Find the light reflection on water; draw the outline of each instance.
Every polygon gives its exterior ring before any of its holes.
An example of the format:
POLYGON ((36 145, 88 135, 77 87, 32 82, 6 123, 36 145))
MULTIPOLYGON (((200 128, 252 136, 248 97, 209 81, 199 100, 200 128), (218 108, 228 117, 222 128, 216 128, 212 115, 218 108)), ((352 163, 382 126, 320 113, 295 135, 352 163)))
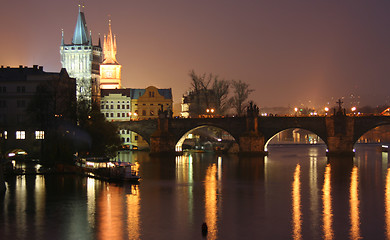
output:
POLYGON ((359 196, 359 192, 358 187, 359 189, 358 173, 358 169, 355 165, 352 170, 351 176, 350 193, 350 223, 351 221, 350 235, 351 239, 361 239, 360 230, 360 218, 359 203, 360 205, 359 196))
POLYGON ((329 239, 333 239, 333 213, 332 209, 331 182, 331 166, 332 165, 328 164, 325 169, 324 182, 322 191, 323 209, 323 227, 324 239, 329 240, 329 239))
POLYGON ((198 154, 159 158, 150 158, 147 153, 122 153, 120 159, 138 164, 142 180, 139 185, 106 183, 99 180, 70 175, 54 176, 25 176, 13 178, 7 183, 8 189, 5 195, 0 198, 0 238, 34 239, 201 239, 201 224, 206 221, 209 231, 206 239, 379 239, 390 238, 390 171, 388 167, 388 156, 369 147, 358 148, 355 158, 347 160, 327 158, 324 154, 323 148, 316 146, 271 146, 269 157, 259 157, 219 156, 211 154, 198 154))
POLYGON ((301 209, 301 191, 300 170, 300 166, 301 165, 297 164, 294 174, 294 179, 292 185, 292 198, 293 218, 293 239, 296 240, 302 239, 302 235, 301 231, 302 223, 301 214, 302 216, 301 209))

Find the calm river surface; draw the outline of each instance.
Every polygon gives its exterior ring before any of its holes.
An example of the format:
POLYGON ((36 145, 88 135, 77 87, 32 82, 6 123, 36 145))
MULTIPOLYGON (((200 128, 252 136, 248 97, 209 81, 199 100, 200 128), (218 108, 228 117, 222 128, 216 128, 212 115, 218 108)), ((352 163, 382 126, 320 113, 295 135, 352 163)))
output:
POLYGON ((165 158, 149 157, 148 153, 121 153, 120 161, 130 161, 138 164, 142 182, 138 185, 109 183, 102 181, 74 175, 44 176, 20 176, 8 181, 6 194, 0 197, 0 239, 203 239, 390 239, 390 173, 388 154, 380 152, 374 145, 358 145, 355 158, 343 159, 330 159, 330 164, 325 154, 325 145, 275 145, 269 147, 269 157, 239 157, 235 155, 218 156, 213 154, 196 154, 165 158), (202 237, 201 226, 203 222, 207 223, 209 231, 207 237, 202 237))

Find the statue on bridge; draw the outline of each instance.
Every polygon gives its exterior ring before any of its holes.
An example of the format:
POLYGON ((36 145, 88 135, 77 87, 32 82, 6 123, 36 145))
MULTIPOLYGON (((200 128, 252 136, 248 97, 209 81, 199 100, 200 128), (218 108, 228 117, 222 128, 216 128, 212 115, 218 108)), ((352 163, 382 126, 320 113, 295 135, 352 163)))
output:
POLYGON ((335 110, 334 115, 339 116, 345 116, 346 114, 345 109, 342 108, 343 101, 342 103, 341 99, 340 99, 336 102, 339 106, 338 107, 337 113, 335 108, 334 112, 335 110))
POLYGON ((250 101, 249 106, 247 108, 247 116, 250 117, 257 117, 259 114, 259 107, 252 101, 250 101))
POLYGON ((171 109, 169 107, 167 110, 163 110, 163 105, 161 105, 161 107, 158 112, 159 119, 160 118, 171 118, 173 117, 173 113, 171 109))

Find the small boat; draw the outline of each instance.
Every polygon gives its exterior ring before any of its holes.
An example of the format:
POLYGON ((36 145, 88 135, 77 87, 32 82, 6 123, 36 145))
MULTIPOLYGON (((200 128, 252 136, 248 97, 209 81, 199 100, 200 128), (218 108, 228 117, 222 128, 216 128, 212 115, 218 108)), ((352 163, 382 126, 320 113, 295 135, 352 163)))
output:
POLYGON ((80 158, 76 160, 76 166, 78 169, 78 171, 88 176, 105 180, 112 181, 131 181, 138 182, 140 178, 139 173, 135 169, 135 164, 130 163, 126 162, 115 162, 111 161, 107 158, 99 157, 94 157, 92 158, 80 158))

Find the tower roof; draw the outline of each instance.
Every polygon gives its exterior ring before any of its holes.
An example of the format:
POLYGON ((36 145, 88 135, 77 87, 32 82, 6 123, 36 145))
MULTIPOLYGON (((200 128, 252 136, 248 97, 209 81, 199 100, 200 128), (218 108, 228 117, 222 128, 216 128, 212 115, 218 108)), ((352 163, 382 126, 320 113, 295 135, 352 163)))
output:
POLYGON ((117 51, 116 46, 116 39, 115 35, 114 38, 112 33, 111 26, 111 20, 109 20, 109 31, 108 35, 104 37, 104 44, 103 48, 104 54, 104 59, 103 64, 118 64, 117 60, 116 59, 116 55, 117 51))
POLYGON ((90 44, 90 39, 88 36, 88 31, 84 14, 81 10, 80 5, 79 7, 79 12, 73 37, 72 42, 72 44, 77 45, 86 45, 90 44))

